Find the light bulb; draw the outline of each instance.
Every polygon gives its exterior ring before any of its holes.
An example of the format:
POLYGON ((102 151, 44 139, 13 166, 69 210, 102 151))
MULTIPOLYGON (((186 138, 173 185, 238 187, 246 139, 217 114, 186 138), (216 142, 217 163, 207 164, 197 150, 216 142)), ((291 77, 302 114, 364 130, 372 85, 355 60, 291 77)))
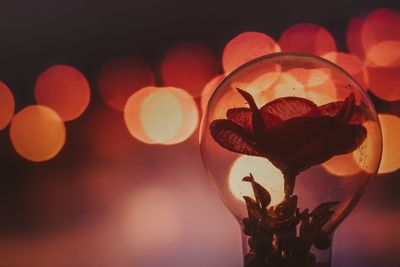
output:
POLYGON ((222 200, 241 225, 243 241, 244 267, 302 267, 331 266, 331 253, 333 232, 354 207, 377 172, 381 158, 382 142, 380 124, 372 102, 362 88, 346 72, 327 60, 306 54, 276 53, 259 58, 243 65, 226 77, 214 92, 210 99, 202 121, 200 137, 200 147, 204 165, 215 183, 222 200), (325 69, 329 81, 308 86, 298 68, 310 73, 325 69), (329 173, 323 165, 329 160, 343 157, 345 155, 355 161, 353 172, 340 171, 341 164, 331 164, 329 173), (281 76, 268 83, 262 81, 270 74, 281 76), (290 74, 291 79, 283 79, 290 74))

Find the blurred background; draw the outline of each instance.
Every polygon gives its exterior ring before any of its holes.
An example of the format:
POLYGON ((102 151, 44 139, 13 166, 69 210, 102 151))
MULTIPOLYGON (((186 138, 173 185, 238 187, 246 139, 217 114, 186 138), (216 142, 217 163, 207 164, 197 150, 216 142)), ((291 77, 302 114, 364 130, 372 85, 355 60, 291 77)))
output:
POLYGON ((227 74, 246 61, 265 54, 281 51, 300 51, 322 56, 344 68, 368 91, 379 113, 383 130, 384 148, 382 163, 378 176, 358 206, 337 231, 334 242, 334 266, 400 267, 400 179, 400 117, 400 1, 178 1, 60 1, 24 1, 14 0, 0 3, 0 218, 0 267, 149 267, 163 266, 220 267, 241 267, 241 238, 238 224, 219 199, 202 165, 198 145, 198 132, 200 120, 211 92, 227 74))

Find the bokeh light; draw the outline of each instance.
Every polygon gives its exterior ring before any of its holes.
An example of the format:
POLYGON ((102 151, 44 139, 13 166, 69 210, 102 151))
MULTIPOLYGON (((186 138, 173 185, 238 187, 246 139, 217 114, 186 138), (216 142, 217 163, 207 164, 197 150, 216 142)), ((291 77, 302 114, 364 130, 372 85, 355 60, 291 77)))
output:
POLYGON ((269 191, 271 195, 271 204, 276 205, 283 201, 285 196, 284 189, 284 180, 283 175, 279 169, 278 169, 270 162, 265 158, 242 155, 234 161, 230 170, 229 177, 229 186, 232 193, 237 199, 243 200, 243 196, 249 196, 254 198, 254 192, 250 183, 241 181, 242 179, 251 173, 256 181, 269 191))
POLYGON ((387 67, 392 67, 399 66, 400 64, 400 40, 398 41, 384 41, 377 44, 369 48, 367 54, 369 62, 373 65, 387 67))
POLYGON ((376 96, 383 100, 388 101, 396 101, 400 100, 400 74, 399 76, 400 71, 400 67, 367 67, 367 70, 369 82, 369 90, 376 96))
POLYGON ((377 9, 368 15, 365 20, 361 31, 362 45, 367 57, 367 63, 371 65, 386 66, 399 66, 400 60, 400 53, 398 52, 400 40, 400 17, 394 12, 388 9, 377 9))
POLYGON ((204 87, 208 81, 217 75, 218 71, 218 63, 215 57, 207 46, 197 43, 183 43, 178 45, 177 45, 168 50, 163 59, 161 65, 161 73, 165 86, 170 86, 184 89, 189 92, 192 96, 196 97, 200 96, 204 87))
POLYGON ((387 114, 378 114, 382 128, 383 146, 381 164, 378 173, 382 174, 389 173, 397 171, 400 167, 400 159, 399 155, 400 147, 400 140, 399 136, 400 130, 400 118, 396 116, 387 114))
POLYGON ((340 52, 331 52, 322 56, 326 59, 339 66, 345 70, 349 74, 363 87, 361 88, 368 89, 368 77, 365 65, 360 59, 355 56, 351 54, 340 52))
POLYGON ((89 116, 86 117, 86 132, 87 141, 94 152, 103 157, 108 158, 119 158, 128 155, 134 148, 134 141, 129 132, 124 122, 123 113, 122 113, 104 105, 100 105, 91 110, 89 116))
POLYGON ((329 52, 336 51, 336 45, 335 41, 333 37, 324 27, 317 25, 309 23, 301 23, 294 25, 285 31, 281 36, 279 40, 279 44, 283 52, 300 52, 317 55, 321 56, 329 52))
POLYGON ((181 89, 172 87, 146 87, 131 96, 128 101, 124 111, 125 121, 129 131, 134 137, 145 143, 152 144, 156 143, 169 145, 179 143, 184 141, 192 135, 198 124, 198 112, 196 104, 192 97, 185 91, 181 89))
POLYGON ((348 154, 342 155, 334 157, 322 164, 322 166, 325 170, 334 175, 338 176, 342 176, 345 178, 356 174, 360 172, 361 170, 355 159, 352 152, 348 154))
POLYGON ((172 190, 157 186, 149 186, 146 188, 142 188, 130 197, 127 201, 122 215, 125 218, 122 227, 126 235, 131 241, 132 254, 137 261, 148 259, 160 258, 174 251, 182 235, 182 215, 179 209, 179 203, 172 190))
POLYGON ((381 150, 377 150, 376 141, 381 138, 380 129, 379 125, 372 121, 369 120, 365 122, 364 121, 363 125, 367 131, 367 137, 358 149, 353 152, 353 156, 355 161, 360 167, 360 168, 368 173, 374 173, 375 169, 375 165, 374 163, 378 161, 381 156, 381 150))
POLYGON ((22 156, 30 161, 39 162, 48 160, 56 156, 62 148, 65 142, 66 136, 66 130, 62 120, 58 113, 47 107, 38 105, 32 105, 34 106, 29 106, 17 113, 12 120, 10 131, 10 135, 12 143, 16 151, 22 156))
POLYGON ((298 68, 294 68, 287 71, 285 72, 293 76, 306 87, 313 87, 318 86, 324 83, 330 78, 330 74, 331 74, 329 69, 320 68, 312 69, 298 68))
POLYGON ((212 80, 207 83, 202 92, 201 101, 201 108, 203 112, 205 111, 208 104, 208 102, 211 96, 214 91, 223 80, 226 76, 223 74, 213 78, 212 80))
POLYGON ((356 17, 352 18, 347 28, 346 35, 346 41, 347 47, 350 53, 354 55, 364 62, 365 59, 365 53, 361 39, 361 32, 363 27, 364 21, 363 19, 356 17))
POLYGON ((241 65, 251 60, 267 54, 276 52, 280 52, 280 48, 278 44, 269 36, 264 33, 256 32, 244 32, 235 37, 230 41, 227 44, 224 49, 222 58, 222 62, 224 70, 227 74, 231 72, 237 68, 241 65))
POLYGON ((0 130, 4 129, 10 122, 11 121, 14 114, 15 107, 15 103, 13 95, 7 85, 0 81, 0 130))
POLYGON ((149 65, 142 60, 139 59, 122 57, 113 59, 107 62, 102 66, 98 76, 98 87, 101 95, 106 104, 115 109, 122 111, 129 97, 138 90, 144 87, 154 85, 155 81, 154 73, 149 65))
POLYGON ((69 121, 78 118, 86 109, 90 101, 90 88, 88 82, 83 74, 73 67, 65 65, 54 65, 41 73, 37 79, 35 86, 35 97, 37 102, 41 105, 48 106, 58 113, 64 121, 69 121))
POLYGON ((281 74, 272 88, 273 96, 270 101, 276 98, 291 96, 306 98, 311 100, 318 105, 322 105, 337 100, 337 93, 336 86, 330 78, 330 74, 329 71, 321 69, 309 70, 297 68, 281 74))

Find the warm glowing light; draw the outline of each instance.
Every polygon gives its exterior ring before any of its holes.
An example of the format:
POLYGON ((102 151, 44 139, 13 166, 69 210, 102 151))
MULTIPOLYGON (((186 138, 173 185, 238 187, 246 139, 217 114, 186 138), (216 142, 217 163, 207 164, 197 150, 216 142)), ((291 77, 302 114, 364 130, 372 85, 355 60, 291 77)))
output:
POLYGON ((321 26, 313 24, 307 23, 301 23, 293 26, 286 30, 281 36, 279 40, 279 44, 282 50, 286 52, 300 52, 312 54, 317 55, 323 55, 329 52, 336 51, 336 45, 335 41, 333 37, 326 29, 321 26))
POLYGON ((264 55, 280 51, 280 49, 276 42, 272 38, 267 35, 263 33, 257 32, 245 32, 240 34, 228 42, 224 49, 222 59, 223 67, 226 73, 230 73, 231 72, 241 65, 251 60, 264 55))
POLYGON ((369 81, 369 88, 372 93, 378 97, 384 100, 389 101, 396 101, 400 100, 400 74, 399 76, 400 71, 400 67, 395 67, 391 68, 387 67, 368 67, 367 69, 369 81))
POLYGON ((391 67, 400 66, 400 40, 398 41, 384 41, 370 47, 368 51, 367 50, 367 55, 369 62, 376 66, 391 67))
POLYGON ((144 131, 148 134, 151 139, 158 143, 162 143, 171 139, 180 127, 183 115, 183 110, 181 109, 179 101, 174 94, 166 90, 160 90, 150 95, 143 101, 140 116, 144 131))
POLYGON ((133 150, 134 142, 124 122, 123 114, 107 106, 99 106, 90 112, 86 119, 86 131, 87 141, 92 149, 102 157, 115 158, 126 156, 133 150))
POLYGON ((274 99, 274 93, 273 89, 279 82, 282 74, 281 70, 281 66, 277 64, 273 64, 269 69, 269 71, 261 74, 257 73, 253 73, 254 77, 250 76, 246 76, 246 78, 236 81, 232 82, 231 88, 239 88, 244 90, 250 93, 253 97, 258 107, 260 107, 274 99))
POLYGON ((208 47, 202 44, 194 43, 183 43, 172 48, 167 52, 161 64, 161 74, 165 85, 184 89, 189 92, 192 96, 196 97, 200 96, 204 87, 208 81, 217 75, 218 71, 218 62, 208 47))
POLYGON ((143 142, 151 144, 155 143, 162 144, 176 144, 184 141, 192 135, 198 124, 198 112, 197 107, 192 97, 184 90, 172 87, 146 87, 134 94, 130 97, 125 108, 125 122, 131 134, 136 138, 143 142))
POLYGON ((39 75, 35 85, 35 97, 37 102, 41 105, 48 106, 58 113, 64 121, 69 121, 78 118, 86 109, 90 101, 90 88, 88 82, 82 73, 70 66, 62 65, 56 65, 47 69, 39 75))
POLYGON ((10 122, 11 121, 14 114, 15 106, 14 98, 12 93, 8 87, 7 85, 0 81, 0 130, 4 129, 10 122))
POLYGON ((356 162, 352 152, 351 154, 347 154, 334 157, 322 164, 323 168, 330 173, 337 176, 341 176, 346 177, 354 175, 360 172, 362 170, 361 169, 356 162))
POLYGON ((381 152, 379 146, 376 142, 380 142, 380 130, 378 124, 372 121, 367 121, 363 123, 363 125, 367 131, 367 136, 362 145, 352 153, 356 163, 360 166, 360 168, 369 173, 376 171, 377 166, 374 165, 379 161, 380 154, 381 152))
POLYGON ((128 99, 135 92, 144 87, 154 85, 155 81, 154 74, 150 66, 142 60, 130 58, 116 58, 105 63, 101 69, 98 78, 98 86, 103 100, 111 107, 117 110, 123 110, 128 99))
POLYGON ((399 52, 395 50, 386 50, 389 49, 398 49, 400 40, 400 31, 398 30, 400 27, 400 17, 394 12, 388 9, 378 9, 368 15, 364 22, 361 32, 362 44, 363 48, 367 55, 369 65, 373 65, 377 63, 380 66, 399 66, 400 61, 399 52), (393 43, 389 42, 382 45, 381 42, 394 41, 393 43))
POLYGON ((150 187, 141 190, 128 199, 127 203, 124 208, 122 230, 131 242, 133 256, 138 260, 152 258, 157 258, 167 254, 174 250, 178 244, 181 237, 182 219, 183 215, 179 209, 179 201, 174 195, 174 191, 159 187, 150 187))
POLYGON ((283 174, 265 158, 247 156, 243 155, 236 159, 231 168, 229 175, 229 186, 231 191, 236 198, 243 200, 243 196, 247 196, 254 197, 254 193, 251 184, 242 181, 243 177, 247 176, 251 173, 254 177, 254 179, 269 191, 272 199, 271 204, 276 205, 283 201, 285 196, 284 189, 284 181, 283 174))
POLYGON ((346 37, 346 41, 349 52, 359 58, 360 60, 364 61, 365 57, 365 53, 361 39, 361 31, 363 27, 364 21, 361 19, 356 17, 351 20, 347 28, 346 37))
POLYGON ((208 102, 212 94, 225 77, 225 75, 224 74, 216 77, 207 83, 202 92, 201 101, 201 107, 203 112, 206 110, 208 102))
POLYGON ((305 98, 307 97, 306 93, 304 90, 305 86, 297 79, 293 76, 288 73, 282 73, 279 77, 273 88, 275 94, 275 98, 287 97, 288 96, 293 96, 305 98))
POLYGON ((48 107, 37 105, 29 106, 17 113, 12 120, 10 131, 10 135, 13 146, 20 155, 29 160, 37 162, 49 160, 57 155, 62 148, 65 142, 66 134, 64 123, 58 114, 48 107))
POLYGON ((324 55, 322 56, 326 59, 334 63, 342 68, 356 80, 364 89, 368 88, 368 78, 365 66, 363 62, 355 56, 347 53, 337 52, 331 52, 324 55))
POLYGON ((293 76, 305 86, 312 87, 318 86, 326 82, 330 77, 330 70, 321 68, 317 69, 294 68, 289 70, 285 73, 292 75, 293 76))
POLYGON ((400 147, 400 140, 399 136, 400 130, 400 118, 396 116, 385 114, 379 114, 379 117, 382 129, 383 145, 381 164, 378 173, 382 174, 386 173, 390 173, 396 171, 400 168, 400 159, 399 155, 400 147))
POLYGON ((332 80, 326 76, 329 73, 324 70, 309 70, 305 71, 304 69, 293 69, 281 74, 275 83, 272 90, 274 94, 274 98, 270 99, 292 96, 300 97, 309 99, 318 105, 322 105, 337 100, 337 92, 336 87, 332 80), (316 78, 312 78, 313 75, 316 78))

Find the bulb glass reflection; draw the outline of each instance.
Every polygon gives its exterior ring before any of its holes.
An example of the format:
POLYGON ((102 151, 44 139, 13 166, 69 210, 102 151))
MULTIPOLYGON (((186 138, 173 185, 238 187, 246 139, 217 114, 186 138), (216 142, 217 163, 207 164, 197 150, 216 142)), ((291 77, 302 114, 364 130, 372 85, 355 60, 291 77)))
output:
POLYGON ((259 58, 243 65, 226 77, 210 98, 202 123, 200 135, 200 149, 205 167, 216 185, 220 197, 242 226, 244 243, 245 266, 303 266, 330 266, 330 251, 333 232, 354 207, 377 172, 380 162, 382 141, 379 121, 371 101, 365 92, 351 76, 327 60, 312 55, 289 53, 276 53, 259 58), (318 221, 316 214, 326 217, 317 228, 319 234, 312 238, 304 234, 305 220, 318 221), (293 210, 290 216, 294 226, 279 222, 281 214, 286 208, 293 210), (315 125, 329 120, 336 134, 330 130, 322 134, 323 128, 315 125), (298 247, 304 246, 311 251, 300 256, 294 253, 298 247), (308 77, 323 72, 322 78, 310 83, 308 77), (353 161, 350 168, 341 164, 342 158, 349 158, 353 161), (249 228, 249 222, 267 226, 268 229, 249 228), (260 250, 260 237, 271 236, 264 243, 260 250), (304 110, 307 106, 311 106, 316 115, 304 110), (278 123, 267 116, 280 117, 278 123), (276 230, 277 221, 284 230, 276 230), (272 100, 283 105, 271 104, 272 100), (350 128, 355 133, 347 134, 350 128), (293 151, 286 155, 284 151, 293 151), (298 115, 299 110, 305 113, 298 115))

